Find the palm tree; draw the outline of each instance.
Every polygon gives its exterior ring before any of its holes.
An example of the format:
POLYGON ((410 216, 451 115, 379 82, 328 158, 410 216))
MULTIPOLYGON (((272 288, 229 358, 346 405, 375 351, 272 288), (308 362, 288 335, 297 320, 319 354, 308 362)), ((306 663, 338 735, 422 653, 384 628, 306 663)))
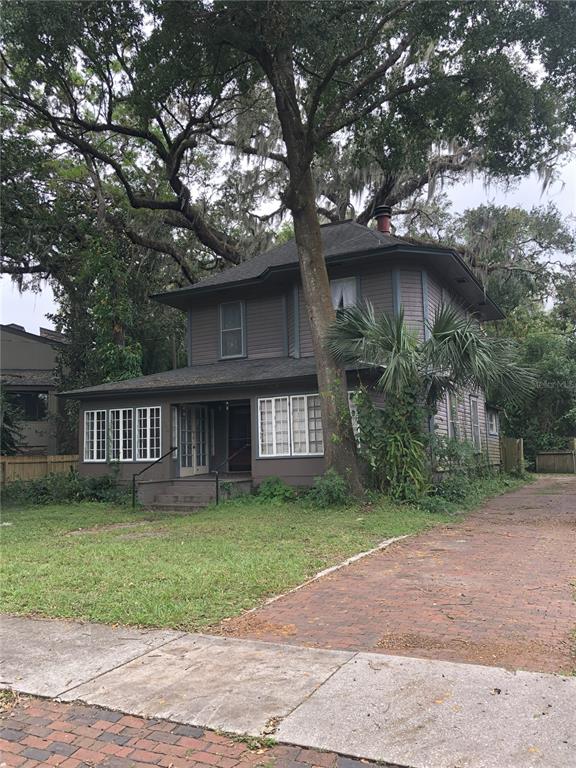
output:
POLYGON ((382 429, 372 428, 370 433, 378 442, 377 450, 367 446, 373 472, 380 473, 381 483, 397 498, 413 498, 423 492, 427 482, 424 431, 426 420, 423 416, 434 414, 446 393, 461 390, 505 391, 508 401, 521 402, 533 388, 534 380, 532 372, 519 364, 514 344, 508 340, 489 336, 474 319, 464 317, 452 306, 440 306, 432 322, 427 325, 424 340, 406 326, 402 310, 395 318, 386 313, 376 314, 371 304, 341 310, 327 337, 328 348, 337 361, 343 365, 373 370, 378 377, 374 387, 386 395, 385 402, 386 422, 382 429))
POLYGON ((384 312, 377 316, 371 304, 341 310, 328 336, 327 345, 332 354, 340 364, 371 369, 380 373, 375 388, 387 395, 400 396, 407 388, 416 386, 419 391, 422 405, 432 413, 447 392, 462 389, 493 391, 507 391, 508 399, 514 402, 523 401, 535 384, 532 372, 519 364, 515 345, 511 340, 489 336, 474 319, 464 317, 453 307, 444 305, 439 307, 432 323, 427 324, 426 338, 422 339, 405 325, 403 309, 395 318, 384 312))

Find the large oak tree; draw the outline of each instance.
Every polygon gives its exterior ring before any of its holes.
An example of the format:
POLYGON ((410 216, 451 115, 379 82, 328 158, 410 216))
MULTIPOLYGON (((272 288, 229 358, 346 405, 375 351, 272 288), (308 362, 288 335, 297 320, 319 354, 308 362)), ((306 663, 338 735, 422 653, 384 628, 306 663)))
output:
MULTIPOLYGON (((6 8, 4 93, 12 110, 40 121, 59 143, 88 158, 97 176, 114 176, 134 211, 148 210, 155 224, 147 246, 187 261, 191 236, 220 262, 236 263, 249 254, 236 225, 247 205, 263 199, 266 190, 279 189, 282 206, 291 211, 318 367, 328 462, 358 486, 353 437, 346 409, 345 377, 325 350, 324 336, 334 317, 322 248, 318 203, 331 184, 318 185, 331 158, 345 156, 362 171, 373 157, 382 172, 366 174, 365 183, 374 194, 360 220, 367 221, 373 202, 399 202, 426 185, 437 172, 481 166, 519 174, 552 157, 564 148, 574 121, 575 54, 570 39, 576 11, 570 2, 416 2, 412 0, 379 0, 359 2, 173 3, 160 0, 124 2, 71 3, 13 2, 6 8), (214 173, 214 153, 231 148, 246 160, 228 163, 224 174, 214 173), (226 177, 227 194, 218 194, 218 181, 226 177), (240 193, 238 202, 229 197, 234 187, 240 193)), ((126 223, 127 236, 142 237, 139 219, 126 223)))

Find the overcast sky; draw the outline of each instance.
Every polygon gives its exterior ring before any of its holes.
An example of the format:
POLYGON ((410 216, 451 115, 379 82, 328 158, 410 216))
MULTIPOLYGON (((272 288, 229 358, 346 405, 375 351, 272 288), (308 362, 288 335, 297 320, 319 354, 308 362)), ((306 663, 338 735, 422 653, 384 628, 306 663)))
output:
MULTIPOLYGON (((508 189, 486 186, 480 178, 466 181, 446 190, 453 204, 453 210, 457 212, 489 202, 498 204, 517 205, 527 208, 552 202, 567 216, 574 216, 576 212, 576 159, 563 168, 561 179, 543 193, 541 183, 535 175, 508 189)), ((22 325, 29 331, 37 333, 40 326, 53 328, 53 325, 45 316, 55 311, 56 307, 51 289, 46 285, 41 292, 24 291, 21 295, 9 278, 3 277, 0 281, 0 318, 2 323, 16 323, 22 325)))

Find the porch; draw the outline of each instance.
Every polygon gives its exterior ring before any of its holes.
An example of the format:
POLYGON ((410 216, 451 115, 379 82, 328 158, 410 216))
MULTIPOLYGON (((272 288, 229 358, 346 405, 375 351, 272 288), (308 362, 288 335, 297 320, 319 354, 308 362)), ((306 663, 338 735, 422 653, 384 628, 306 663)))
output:
POLYGON ((152 472, 146 477, 148 466, 137 479, 136 486, 138 499, 142 504, 162 510, 180 510, 184 512, 242 493, 249 493, 252 488, 252 452, 250 399, 170 404, 170 419, 171 451, 163 456, 159 462, 168 464, 160 479, 152 472))

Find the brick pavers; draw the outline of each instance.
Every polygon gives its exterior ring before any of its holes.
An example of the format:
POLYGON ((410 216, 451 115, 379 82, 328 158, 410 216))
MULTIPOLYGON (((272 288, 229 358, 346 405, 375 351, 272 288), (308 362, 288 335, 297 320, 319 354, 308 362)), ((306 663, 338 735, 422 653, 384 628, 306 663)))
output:
POLYGON ((148 720, 90 706, 21 697, 12 709, 0 715, 0 767, 33 768, 40 766, 59 766, 63 768, 84 768, 89 765, 103 768, 224 768, 365 768, 374 764, 342 757, 335 754, 297 747, 277 745, 268 747, 235 740, 225 735, 195 727, 161 720, 148 720))
POLYGON ((386 653, 499 666, 543 672, 569 672, 576 664, 571 650, 576 614, 572 583, 576 578, 576 478, 549 476, 509 494, 494 499, 457 525, 435 529, 405 540, 288 595, 256 611, 222 624, 221 631, 232 636, 326 648, 378 651, 386 653))

